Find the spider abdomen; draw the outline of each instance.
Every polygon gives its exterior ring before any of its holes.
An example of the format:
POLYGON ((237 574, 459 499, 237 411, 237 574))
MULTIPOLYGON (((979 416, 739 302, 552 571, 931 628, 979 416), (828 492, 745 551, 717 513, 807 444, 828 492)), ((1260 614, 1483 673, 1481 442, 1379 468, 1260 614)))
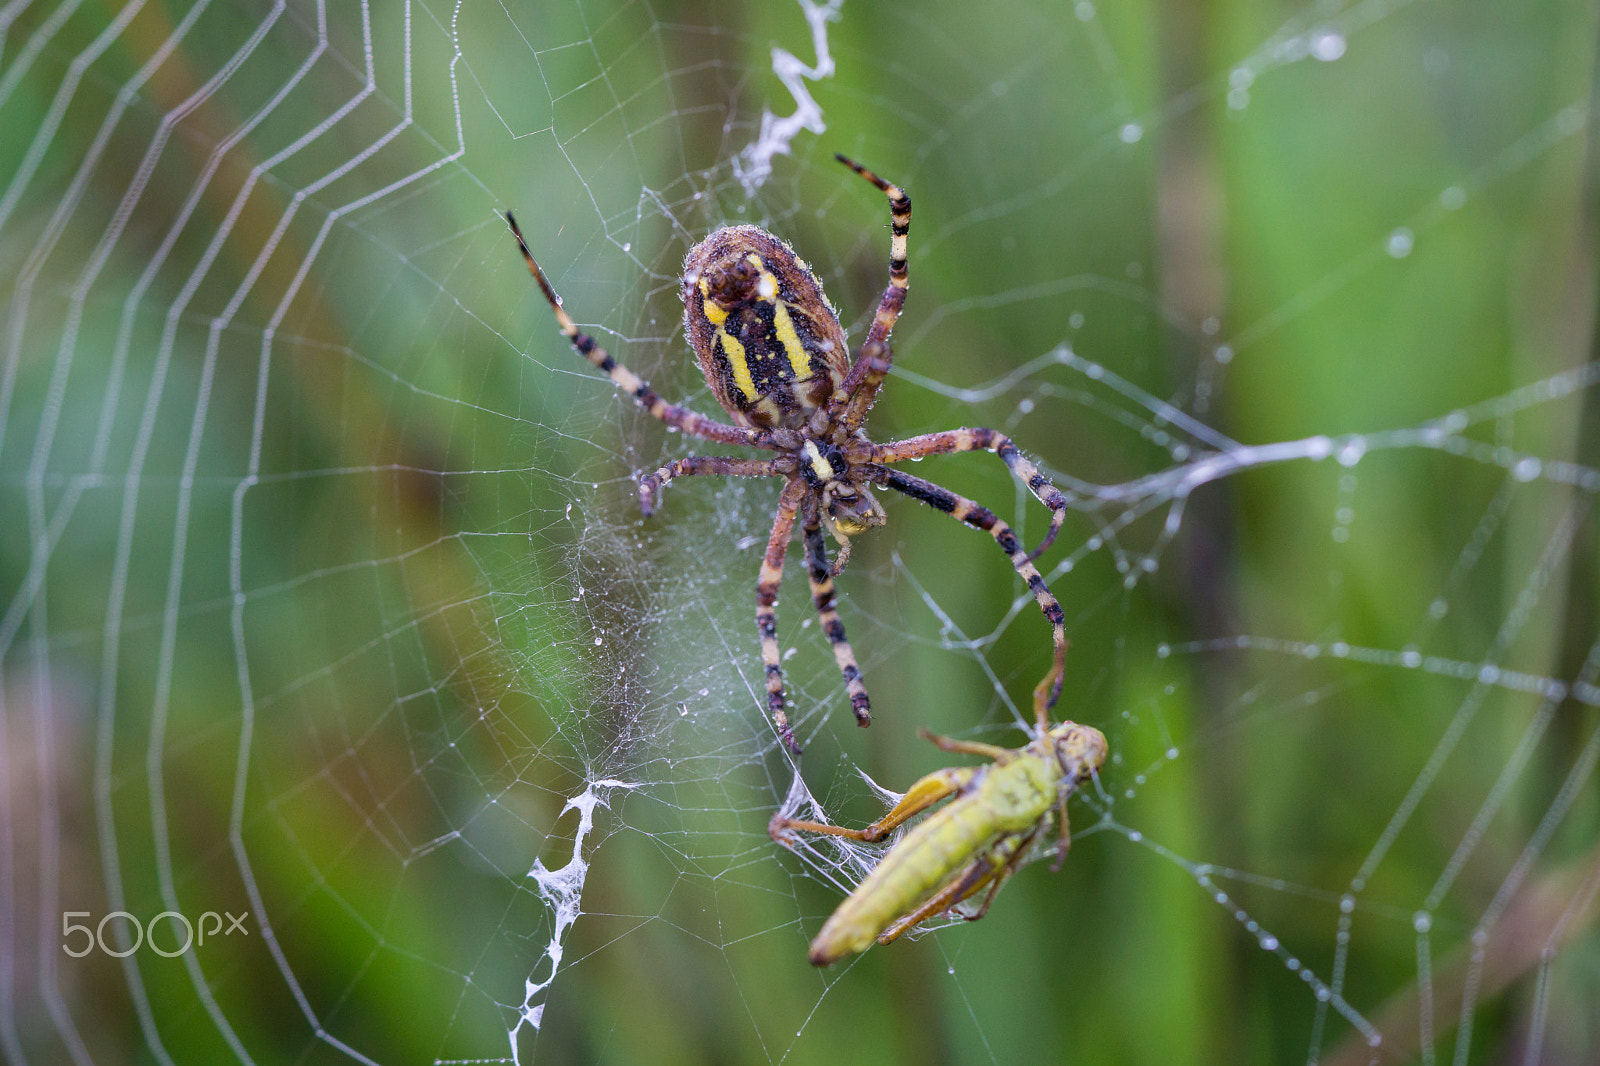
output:
POLYGON ((761 429, 802 428, 843 382, 850 364, 843 330, 814 273, 784 241, 751 224, 720 228, 692 248, 685 259, 683 285, 686 336, 719 403, 737 423, 761 429))

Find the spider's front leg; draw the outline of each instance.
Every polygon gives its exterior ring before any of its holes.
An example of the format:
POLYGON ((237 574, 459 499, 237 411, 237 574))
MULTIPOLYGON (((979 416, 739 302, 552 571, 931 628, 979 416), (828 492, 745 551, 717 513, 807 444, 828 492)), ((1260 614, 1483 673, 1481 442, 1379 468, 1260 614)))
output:
POLYGON ((799 477, 791 477, 780 495, 775 521, 772 528, 758 579, 756 621, 760 635, 769 713, 782 740, 797 758, 802 752, 790 726, 786 711, 781 662, 776 626, 776 606, 788 543, 792 534, 801 500, 809 490, 805 482, 799 477))
POLYGON ((871 183, 888 197, 891 211, 891 230, 890 281, 883 293, 872 324, 855 361, 829 408, 829 413, 839 415, 840 424, 847 435, 861 425, 889 369, 892 358, 889 337, 903 308, 908 289, 908 235, 911 216, 911 202, 905 191, 840 153, 835 158, 871 183))

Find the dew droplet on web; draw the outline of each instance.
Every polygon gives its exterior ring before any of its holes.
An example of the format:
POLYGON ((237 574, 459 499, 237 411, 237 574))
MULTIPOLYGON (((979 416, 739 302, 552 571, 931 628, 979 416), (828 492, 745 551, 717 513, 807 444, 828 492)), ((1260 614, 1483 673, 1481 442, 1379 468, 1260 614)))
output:
POLYGON ((1310 44, 1310 55, 1321 62, 1334 62, 1346 53, 1347 43, 1343 34, 1331 29, 1324 29, 1313 34, 1310 44))

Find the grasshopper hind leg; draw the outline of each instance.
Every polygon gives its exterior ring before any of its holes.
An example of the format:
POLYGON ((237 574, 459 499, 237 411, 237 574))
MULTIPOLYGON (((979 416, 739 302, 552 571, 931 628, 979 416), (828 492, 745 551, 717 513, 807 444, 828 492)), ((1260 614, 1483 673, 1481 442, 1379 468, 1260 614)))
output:
POLYGON ((964 917, 969 921, 977 921, 986 915, 1000 889, 1019 866, 1038 832, 1037 828, 1025 834, 1005 837, 967 867, 964 871, 917 908, 891 923, 875 940, 878 945, 890 943, 923 922, 946 911, 988 887, 988 893, 976 913, 964 917))

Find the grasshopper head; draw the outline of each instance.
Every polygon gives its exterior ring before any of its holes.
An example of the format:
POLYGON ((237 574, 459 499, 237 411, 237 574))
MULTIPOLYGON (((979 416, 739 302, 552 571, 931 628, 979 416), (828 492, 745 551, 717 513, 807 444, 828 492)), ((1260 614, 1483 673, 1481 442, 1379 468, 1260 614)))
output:
POLYGON ((1062 771, 1063 783, 1075 786, 1086 780, 1103 766, 1108 755, 1108 745, 1103 733, 1094 728, 1070 722, 1063 722, 1049 730, 1045 737, 1062 771))

